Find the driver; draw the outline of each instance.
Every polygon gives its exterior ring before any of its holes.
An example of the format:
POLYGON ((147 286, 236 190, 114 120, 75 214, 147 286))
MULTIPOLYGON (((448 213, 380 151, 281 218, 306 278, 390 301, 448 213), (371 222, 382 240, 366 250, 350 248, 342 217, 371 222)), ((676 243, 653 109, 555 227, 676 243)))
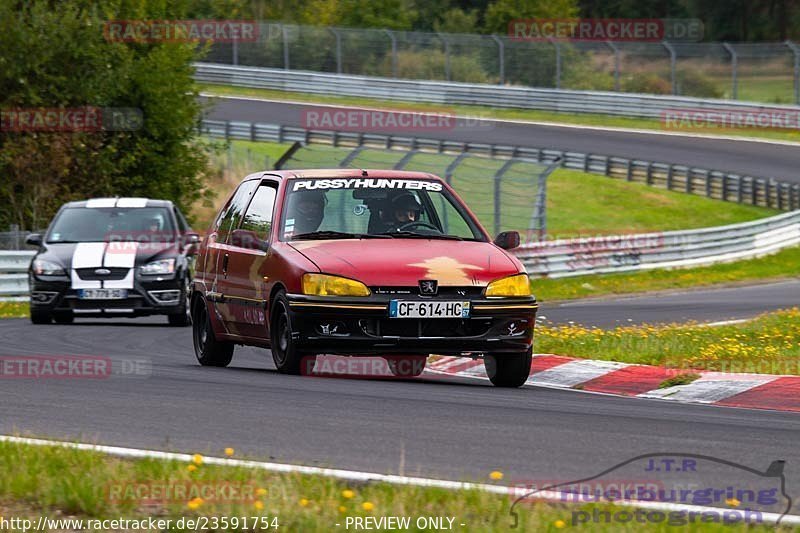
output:
POLYGON ((289 212, 295 219, 293 232, 295 235, 317 231, 323 219, 325 206, 327 200, 324 192, 315 190, 310 190, 306 191, 300 191, 293 193, 294 209, 289 212))
POLYGON ((393 227, 398 228, 411 223, 420 221, 422 207, 415 197, 412 193, 405 192, 392 199, 390 206, 391 217, 389 222, 393 227))

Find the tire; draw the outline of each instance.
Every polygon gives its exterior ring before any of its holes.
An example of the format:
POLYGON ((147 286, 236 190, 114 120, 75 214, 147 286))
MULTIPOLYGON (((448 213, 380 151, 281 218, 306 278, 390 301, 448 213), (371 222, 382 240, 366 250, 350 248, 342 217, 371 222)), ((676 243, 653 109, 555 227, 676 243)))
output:
POLYGON ((53 314, 54 321, 58 324, 72 324, 74 321, 74 314, 71 312, 58 312, 53 314))
POLYGON ((46 324, 51 324, 53 317, 52 313, 46 311, 42 311, 31 309, 30 314, 30 319, 33 324, 41 325, 46 324))
POLYGON ((194 307, 194 314, 192 322, 193 326, 193 341, 195 354, 198 361, 202 366, 225 367, 231 362, 234 349, 234 344, 227 342, 221 342, 216 339, 211 325, 207 307, 204 301, 200 298, 194 307))
POLYGON ((396 377, 406 378, 417 377, 422 374, 425 368, 427 360, 427 356, 387 356, 386 359, 390 372, 396 377))
POLYGON ((185 281, 181 288, 183 294, 181 312, 167 315, 168 324, 172 327, 186 327, 192 324, 191 311, 187 291, 187 287, 189 286, 188 281, 185 281))
POLYGON ((487 374, 490 380, 495 386, 500 387, 514 388, 521 387, 526 381, 530 373, 532 358, 532 348, 525 352, 520 354, 503 354, 495 356, 491 355, 485 356, 484 361, 487 374))
POLYGON ((278 372, 286 374, 297 375, 301 373, 302 358, 297 349, 296 342, 293 338, 292 318, 286 294, 282 291, 275 296, 270 309, 270 330, 271 350, 274 362, 278 372))

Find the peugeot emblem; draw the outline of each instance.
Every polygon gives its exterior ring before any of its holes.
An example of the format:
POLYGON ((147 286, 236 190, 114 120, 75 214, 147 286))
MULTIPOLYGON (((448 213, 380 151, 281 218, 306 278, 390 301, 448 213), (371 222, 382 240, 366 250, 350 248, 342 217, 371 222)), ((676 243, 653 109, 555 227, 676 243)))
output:
POLYGON ((438 282, 435 280, 420 280, 419 285, 420 295, 436 295, 438 291, 438 282))
POLYGON ((98 268, 96 269, 95 269, 94 273, 98 275, 107 275, 111 274, 111 270, 110 270, 106 268, 98 268))

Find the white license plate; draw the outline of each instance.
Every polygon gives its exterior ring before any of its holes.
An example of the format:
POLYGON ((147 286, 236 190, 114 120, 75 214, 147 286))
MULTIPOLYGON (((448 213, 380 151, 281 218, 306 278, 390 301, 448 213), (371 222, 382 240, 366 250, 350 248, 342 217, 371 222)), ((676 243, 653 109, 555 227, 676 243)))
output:
POLYGON ((421 301, 391 300, 389 308, 389 318, 468 318, 470 309, 470 301, 421 301))
POLYGON ((78 297, 81 299, 106 300, 121 299, 127 298, 127 289, 108 289, 101 288, 97 289, 82 289, 78 290, 78 297))

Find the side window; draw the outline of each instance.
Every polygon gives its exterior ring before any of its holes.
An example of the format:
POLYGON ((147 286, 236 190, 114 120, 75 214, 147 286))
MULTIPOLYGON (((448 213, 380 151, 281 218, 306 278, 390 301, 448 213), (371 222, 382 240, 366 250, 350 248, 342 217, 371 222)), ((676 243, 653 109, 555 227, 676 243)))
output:
POLYGON ((185 218, 177 207, 174 208, 174 213, 178 226, 179 232, 184 233, 190 229, 188 224, 185 218))
POLYGON ((226 242, 228 235, 238 224, 247 205, 251 195, 259 183, 256 179, 242 183, 232 198, 217 220, 216 226, 218 233, 217 242, 226 242))
POLYGON ((258 237, 265 240, 269 238, 272 221, 274 205, 277 194, 277 183, 271 182, 263 182, 256 191, 248 207, 241 224, 241 229, 255 232, 258 237))

